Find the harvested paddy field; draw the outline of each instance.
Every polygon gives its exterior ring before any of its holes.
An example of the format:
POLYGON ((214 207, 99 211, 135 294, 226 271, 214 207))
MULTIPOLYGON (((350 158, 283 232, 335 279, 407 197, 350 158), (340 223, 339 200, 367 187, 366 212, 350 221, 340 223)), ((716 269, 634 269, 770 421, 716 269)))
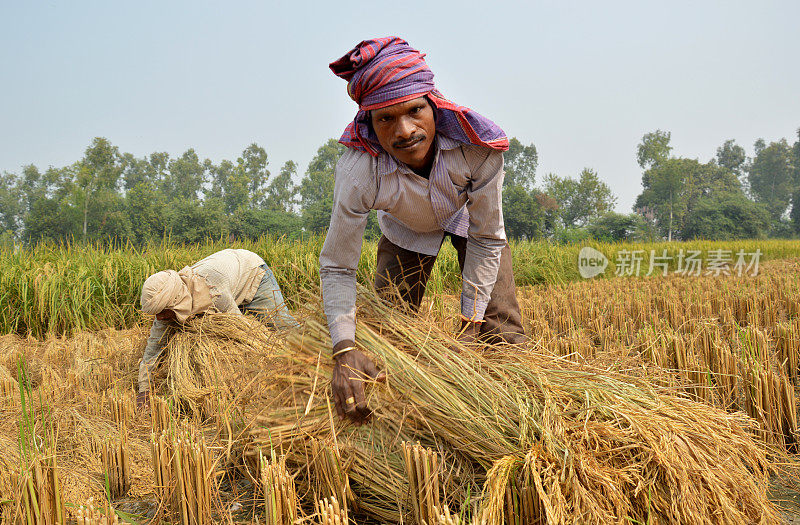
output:
POLYGON ((780 523, 789 515, 778 507, 790 505, 798 451, 797 392, 800 358, 800 260, 788 259, 763 263, 757 276, 718 275, 623 278, 521 287, 517 292, 530 340, 524 347, 461 348, 450 335, 458 310, 458 297, 439 294, 427 299, 419 315, 410 317, 388 309, 365 288, 360 290, 357 341, 388 375, 387 383, 367 386, 373 416, 366 426, 354 426, 339 420, 328 397, 331 368, 327 331, 313 283, 292 298, 302 329, 278 332, 249 317, 206 314, 174 334, 154 380, 151 408, 137 413, 133 394, 149 319, 137 317, 131 328, 110 328, 42 338, 0 335, 0 514, 2 522, 59 523, 80 517, 86 523, 101 523, 104 515, 135 522, 206 523, 418 523, 439 524, 638 523, 780 523))

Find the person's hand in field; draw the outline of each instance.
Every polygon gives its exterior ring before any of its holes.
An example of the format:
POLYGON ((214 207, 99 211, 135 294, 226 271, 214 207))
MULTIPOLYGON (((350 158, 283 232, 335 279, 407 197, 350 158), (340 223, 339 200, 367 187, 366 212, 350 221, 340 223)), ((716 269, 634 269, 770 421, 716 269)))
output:
POLYGON ((364 386, 365 382, 372 381, 382 382, 386 380, 386 374, 378 370, 374 363, 360 351, 356 349, 353 341, 344 340, 334 346, 334 366, 332 378, 332 391, 337 412, 339 416, 349 418, 359 425, 367 421, 371 413, 367 405, 364 386))

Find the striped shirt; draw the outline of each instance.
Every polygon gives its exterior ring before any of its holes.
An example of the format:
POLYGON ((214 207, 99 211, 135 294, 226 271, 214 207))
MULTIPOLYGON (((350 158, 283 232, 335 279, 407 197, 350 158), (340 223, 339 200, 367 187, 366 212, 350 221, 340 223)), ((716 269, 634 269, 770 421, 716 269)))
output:
POLYGON ((349 148, 338 161, 335 172, 334 201, 330 225, 320 257, 320 270, 324 307, 334 345, 343 340, 355 340, 356 272, 369 210, 377 209, 380 229, 391 242, 403 248, 426 255, 437 255, 446 231, 468 239, 462 279, 461 309, 464 316, 482 321, 497 275, 501 251, 506 242, 502 213, 503 156, 501 151, 456 141, 438 133, 435 142, 436 152, 429 179, 422 177, 383 151, 377 157, 349 148))

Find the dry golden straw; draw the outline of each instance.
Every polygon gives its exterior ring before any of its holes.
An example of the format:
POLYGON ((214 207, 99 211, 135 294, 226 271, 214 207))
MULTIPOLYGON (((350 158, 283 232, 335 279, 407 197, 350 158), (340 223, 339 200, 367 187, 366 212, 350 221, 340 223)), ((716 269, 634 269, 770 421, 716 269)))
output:
MULTIPOLYGON (((348 517, 347 502, 353 499, 349 478, 346 467, 343 463, 335 443, 329 444, 315 438, 310 438, 311 454, 309 464, 315 483, 315 502, 331 499, 339 506, 340 512, 346 523, 348 517)), ((317 512, 321 511, 318 507, 317 512)))
POLYGON ((111 497, 115 499, 126 495, 130 487, 130 461, 128 452, 126 432, 123 432, 119 441, 107 439, 101 446, 101 462, 103 470, 107 479, 111 497))
MULTIPOLYGON (((396 523, 414 516, 413 503, 396 497, 409 492, 400 440, 418 442, 445 452, 446 472, 442 480, 453 503, 462 504, 468 490, 480 494, 479 518, 493 525, 508 522, 595 523, 624 520, 678 523, 748 523, 777 519, 777 511, 767 498, 769 464, 765 447, 750 434, 753 425, 749 420, 656 388, 638 379, 563 361, 530 350, 452 351, 455 342, 447 335, 390 310, 365 293, 357 335, 358 342, 389 372, 389 385, 371 388, 374 423, 368 428, 339 427, 335 430, 343 460, 351 463, 349 474, 358 507, 379 519, 396 523)), ((261 419, 262 431, 252 431, 256 446, 271 444, 300 465, 310 453, 310 437, 332 435, 323 392, 312 392, 314 385, 324 384, 330 376, 329 360, 317 358, 328 354, 330 345, 323 323, 309 319, 304 333, 291 337, 286 359, 298 365, 293 379, 296 406, 261 419), (323 378, 318 381, 308 370, 315 369, 323 378)))
POLYGON ((151 423, 151 429, 154 434, 160 434, 170 429, 170 423, 172 419, 168 402, 160 396, 152 395, 150 397, 151 423))
POLYGON ((321 509, 319 513, 321 517, 319 524, 322 525, 346 525, 349 523, 347 515, 346 509, 341 507, 335 497, 331 495, 330 499, 326 498, 318 502, 318 507, 321 509))
POLYGON ((109 404, 111 411, 113 420, 122 427, 125 427, 134 421, 135 413, 135 401, 132 392, 127 395, 118 395, 109 397, 109 404))
POLYGON ((17 389, 17 382, 11 375, 5 367, 0 366, 0 398, 4 404, 11 406, 15 404, 19 398, 19 395, 17 389))
POLYGON ((158 496, 167 513, 183 525, 200 525, 213 523, 213 516, 212 512, 216 505, 218 496, 215 475, 210 453, 203 439, 196 439, 189 430, 184 429, 176 434, 165 432, 157 436, 153 434, 151 441, 151 457, 158 496))
POLYGON ((269 460, 261 456, 261 482, 264 493, 265 509, 265 525, 293 525, 298 516, 298 503, 294 480, 287 470, 284 456, 277 460, 274 456, 269 460))
POLYGON ((418 443, 413 445, 403 442, 402 447, 409 484, 410 498, 413 506, 416 523, 433 523, 437 514, 437 510, 441 508, 439 474, 439 466, 438 455, 433 451, 422 446, 418 443))
MULTIPOLYGON (((426 299, 419 315, 411 318, 382 307, 361 291, 357 343, 389 376, 388 384, 367 384, 368 401, 375 413, 367 425, 355 428, 336 416, 330 401, 330 342, 317 295, 297 317, 310 320, 290 341, 248 316, 209 315, 190 321, 177 335, 152 379, 152 427, 144 414, 131 422, 129 408, 113 409, 110 399, 131 396, 149 325, 37 340, 30 337, 0 336, 0 455, 0 523, 34 522, 37 507, 26 505, 30 462, 23 450, 32 450, 53 431, 57 453, 59 492, 72 515, 71 502, 104 501, 105 486, 98 473, 104 442, 121 439, 125 419, 132 501, 154 492, 161 506, 156 520, 184 523, 175 462, 192 463, 174 453, 187 419, 192 429, 188 444, 203 439, 228 474, 250 476, 259 493, 231 495, 238 501, 258 502, 256 511, 263 524, 259 449, 280 451, 297 492, 297 520, 321 520, 321 500, 334 498, 351 523, 415 523, 415 510, 402 442, 415 443, 438 454, 440 507, 432 513, 442 523, 480 524, 599 523, 778 523, 777 509, 766 497, 769 475, 775 464, 796 462, 784 453, 798 451, 797 397, 800 349, 800 261, 769 263, 757 277, 677 277, 596 281, 520 289, 518 295, 530 343, 519 349, 459 349, 449 335, 459 298, 436 295, 426 299), (20 424, 30 429, 22 448, 20 424), (17 387, 18 364, 25 368, 17 387)), ((207 466, 212 519, 227 521, 216 487, 220 467, 207 466)), ((47 493, 49 458, 44 454, 39 492, 47 493)))
POLYGON ((45 458, 35 455, 31 460, 28 468, 20 474, 12 474, 12 485, 17 488, 15 516, 15 523, 29 525, 66 525, 66 520, 64 504, 55 458, 45 458))
POLYGON ((119 518, 106 501, 103 511, 94 507, 93 497, 88 499, 86 504, 79 507, 77 514, 77 521, 78 525, 116 525, 120 523, 119 518))

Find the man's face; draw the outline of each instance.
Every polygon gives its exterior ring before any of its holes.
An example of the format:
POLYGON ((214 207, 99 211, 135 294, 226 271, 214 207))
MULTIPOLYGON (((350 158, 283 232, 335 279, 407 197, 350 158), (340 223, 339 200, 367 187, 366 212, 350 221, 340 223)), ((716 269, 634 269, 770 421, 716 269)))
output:
POLYGON ((434 152, 433 143, 436 129, 433 109, 425 97, 418 98, 371 111, 372 126, 383 149, 396 159, 404 163, 416 171, 428 170, 433 160, 434 152))

